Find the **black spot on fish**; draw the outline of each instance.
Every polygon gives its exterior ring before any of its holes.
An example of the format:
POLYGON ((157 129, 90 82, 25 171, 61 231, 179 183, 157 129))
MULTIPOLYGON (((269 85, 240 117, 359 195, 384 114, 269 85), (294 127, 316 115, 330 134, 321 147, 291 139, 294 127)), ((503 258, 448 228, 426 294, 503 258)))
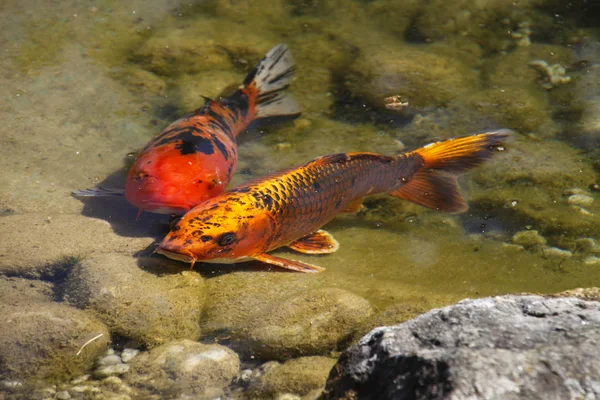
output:
POLYGON ((321 186, 318 182, 314 181, 316 182, 313 182, 313 186, 316 191, 320 191, 321 190, 321 186))
POLYGON ((213 138, 213 143, 219 150, 222 154, 226 161, 227 159, 228 161, 229 155, 227 151, 227 148, 224 143, 221 142, 218 138, 214 137, 213 138))
POLYGON ((179 130, 176 134, 164 138, 156 143, 157 146, 177 141, 181 142, 174 146, 180 151, 182 155, 193 154, 199 152, 209 155, 214 153, 214 148, 211 140, 203 136, 202 137, 203 131, 197 128, 189 126, 179 130))
POLYGON ((207 242, 213 239, 212 238, 212 237, 208 235, 204 235, 200 237, 200 240, 203 242, 207 242))
POLYGON ((265 207, 269 210, 271 210, 272 209, 274 200, 273 199, 270 195, 263 195, 262 200, 265 207))

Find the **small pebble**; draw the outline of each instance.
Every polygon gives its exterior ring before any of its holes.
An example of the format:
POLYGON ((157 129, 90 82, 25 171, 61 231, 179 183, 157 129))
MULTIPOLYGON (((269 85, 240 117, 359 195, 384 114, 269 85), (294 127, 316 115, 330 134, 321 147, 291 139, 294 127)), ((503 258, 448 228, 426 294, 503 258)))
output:
POLYGON ((98 378, 104 378, 115 375, 122 375, 128 372, 130 367, 126 364, 118 364, 114 365, 111 365, 98 368, 94 372, 94 376, 98 378))
POLYGON ((600 258, 595 256, 589 256, 584 259, 584 264, 589 265, 595 265, 600 264, 600 258))
POLYGON ((572 257, 572 252, 567 250, 562 249, 555 247, 545 247, 543 250, 544 255, 552 257, 560 258, 564 258, 564 259, 572 257))
POLYGON ((589 192, 587 190, 579 188, 572 188, 564 190, 563 194, 567 196, 572 195, 588 195, 589 192))
POLYGON ((22 386, 22 382, 18 381, 12 381, 4 380, 2 381, 1 382, 2 386, 9 388, 13 388, 22 386))
POLYGON ((56 394, 56 399, 62 400, 66 400, 71 399, 71 397, 68 391, 61 391, 56 394))
POLYGON ((525 247, 528 247, 546 244, 546 239, 539 234, 537 230, 523 230, 525 231, 520 231, 514 234, 512 241, 515 244, 521 245, 525 247))
POLYGON ((594 198, 586 194, 573 194, 568 197, 568 203, 570 204, 582 206, 587 206, 591 205, 594 201, 594 198))
POLYGON ((569 207, 571 207, 578 212, 583 215, 590 216, 595 215, 586 209, 577 205, 572 205, 569 207))
POLYGON ((133 359, 134 357, 138 355, 140 351, 139 350, 130 348, 125 348, 127 349, 124 349, 121 355, 121 358, 124 363, 127 363, 133 359))
POLYGON ((600 253, 600 245, 592 238, 580 238, 575 241, 582 252, 589 253, 600 253))
POLYGON ((253 373, 254 372, 250 369, 246 369, 242 371, 241 372, 239 378, 242 382, 248 382, 251 380, 253 373))
POLYGON ((74 386, 70 388, 71 393, 72 392, 79 393, 91 392, 94 388, 92 386, 86 385, 77 385, 79 386, 74 386))
POLYGON ((98 366, 107 366, 121 364, 122 362, 121 358, 120 356, 116 354, 111 354, 113 355, 108 355, 98 360, 98 366))
POLYGON ((86 381, 90 378, 90 375, 88 374, 84 375, 83 375, 80 377, 73 379, 70 383, 74 385, 78 385, 86 381))

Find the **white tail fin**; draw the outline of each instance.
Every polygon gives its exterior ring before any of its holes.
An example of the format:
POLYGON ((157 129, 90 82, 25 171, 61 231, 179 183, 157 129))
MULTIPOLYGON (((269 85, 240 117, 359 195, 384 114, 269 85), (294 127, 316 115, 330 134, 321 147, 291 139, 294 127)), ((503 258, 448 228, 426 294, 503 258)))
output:
POLYGON ((287 46, 283 44, 279 44, 270 50, 249 75, 245 78, 244 85, 248 86, 254 83, 257 91, 257 97, 256 101, 257 107, 257 118, 295 116, 299 114, 301 110, 296 101, 291 94, 285 92, 293 78, 295 67, 295 61, 287 46))

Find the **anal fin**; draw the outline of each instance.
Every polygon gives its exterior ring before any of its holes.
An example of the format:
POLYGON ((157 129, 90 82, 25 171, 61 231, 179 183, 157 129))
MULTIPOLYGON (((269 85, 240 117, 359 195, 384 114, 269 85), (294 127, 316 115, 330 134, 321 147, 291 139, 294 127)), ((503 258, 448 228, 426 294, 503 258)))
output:
POLYGON ((467 210, 467 205, 459 190, 458 184, 455 176, 451 175, 447 175, 434 170, 426 170, 415 173, 412 177, 410 181, 398 189, 387 194, 409 201, 425 207, 448 213, 459 213, 467 210))
POLYGON ((275 265, 282 268, 299 272, 310 273, 314 273, 323 271, 325 269, 321 267, 295 260, 291 260, 264 253, 250 257, 256 260, 268 264, 275 265))
POLYGON ((291 249, 304 254, 327 254, 332 253, 338 250, 339 244, 335 238, 325 230, 318 230, 297 240, 287 245, 291 249))

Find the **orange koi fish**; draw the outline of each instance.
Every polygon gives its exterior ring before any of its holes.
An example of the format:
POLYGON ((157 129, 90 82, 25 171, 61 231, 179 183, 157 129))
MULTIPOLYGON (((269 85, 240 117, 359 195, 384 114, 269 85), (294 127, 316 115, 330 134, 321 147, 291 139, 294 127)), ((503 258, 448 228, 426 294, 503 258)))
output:
POLYGON ((324 269, 304 262, 280 258, 267 253, 284 245, 301 253, 320 254, 336 252, 340 244, 327 232, 319 229, 341 212, 353 212, 359 209, 365 196, 382 192, 433 209, 450 213, 464 212, 468 207, 459 190, 457 176, 481 164, 496 152, 504 150, 504 143, 512 133, 507 129, 429 144, 416 150, 393 157, 370 153, 346 153, 324 156, 298 167, 240 185, 193 208, 174 226, 155 251, 173 259, 191 263, 192 267, 196 261, 220 263, 232 263, 254 260, 301 272, 317 272, 324 269))
POLYGON ((237 159, 237 136, 256 120, 265 118, 297 116, 301 111, 292 96, 284 92, 293 78, 295 62, 287 47, 281 44, 270 50, 245 79, 242 86, 230 97, 217 101, 207 100, 202 108, 172 123, 161 133, 152 139, 138 155, 128 174, 124 191, 98 188, 74 192, 78 197, 124 195, 130 203, 142 210, 165 214, 183 214, 194 206, 223 192, 235 170, 237 159))

